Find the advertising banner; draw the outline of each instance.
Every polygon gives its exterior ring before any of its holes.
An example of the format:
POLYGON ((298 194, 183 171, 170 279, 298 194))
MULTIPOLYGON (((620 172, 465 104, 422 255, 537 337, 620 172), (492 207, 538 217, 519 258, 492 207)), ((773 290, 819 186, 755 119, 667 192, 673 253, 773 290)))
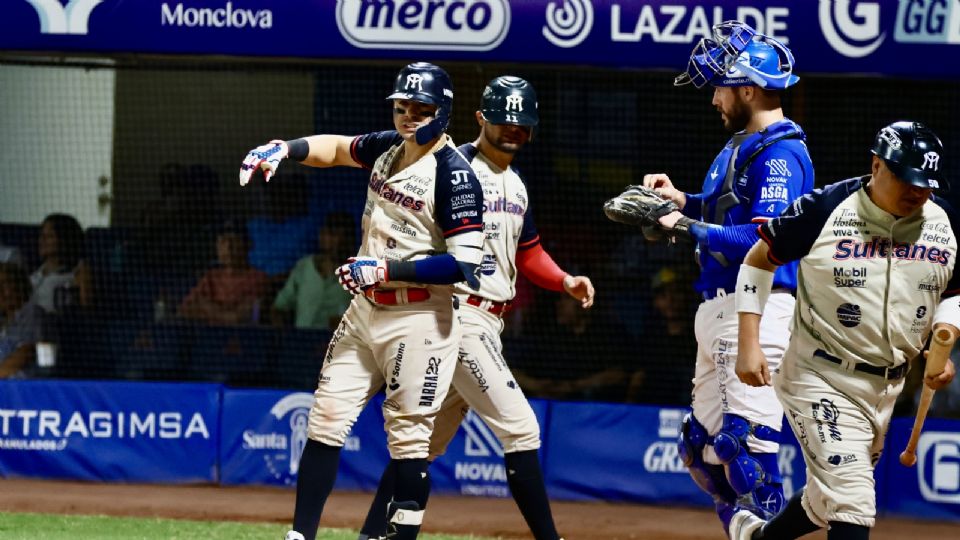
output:
MULTIPOLYGON (((249 390, 225 388, 223 398, 223 434, 220 444, 221 482, 225 484, 238 484, 295 485, 301 455, 307 440, 307 420, 313 397, 312 393, 268 390, 249 390)), ((358 418, 346 440, 341 456, 336 489, 375 490, 385 466, 389 461, 381 409, 383 398, 382 394, 374 397, 358 418)))
POLYGON ((689 0, 375 0, 141 0, 131 3, 118 0, 11 0, 4 3, 8 29, 0 37, 0 50, 107 53, 142 53, 292 57, 319 59, 412 59, 580 64, 598 66, 682 70, 692 48, 701 38, 710 37, 711 25, 735 18, 787 44, 795 52, 798 72, 875 74, 918 77, 956 78, 960 71, 945 69, 939 58, 952 58, 960 45, 960 0, 923 1, 913 0, 783 0, 774 3, 761 1, 689 0))
POLYGON ((220 386, 211 384, 136 383, 81 381, 0 381, 0 477, 18 476, 103 481, 182 483, 208 483, 217 481, 217 444, 219 437, 220 386))
MULTIPOLYGON (((547 437, 550 441, 546 462, 548 490, 553 497, 564 499, 586 499, 643 502, 657 504, 712 505, 711 499, 694 484, 676 449, 682 420, 688 409, 647 406, 591 403, 553 403, 547 437)), ((805 483, 805 469, 801 452, 788 427, 784 426, 784 438, 779 455, 779 467, 784 479, 785 496, 789 497, 805 483)))
POLYGON ((877 467, 883 469, 885 482, 878 484, 878 490, 884 498, 877 503, 889 514, 936 520, 960 520, 960 422, 928 417, 918 442, 916 463, 914 467, 904 467, 899 461, 899 454, 906 446, 913 424, 913 418, 895 418, 892 423, 881 462, 877 467))

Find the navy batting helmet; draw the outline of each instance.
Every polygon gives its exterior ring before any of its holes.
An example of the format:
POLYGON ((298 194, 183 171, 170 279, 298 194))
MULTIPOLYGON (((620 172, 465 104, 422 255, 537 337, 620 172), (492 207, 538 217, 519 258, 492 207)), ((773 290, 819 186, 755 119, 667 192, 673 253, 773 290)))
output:
POLYGON ((453 97, 453 86, 449 75, 441 68, 433 64, 425 62, 416 62, 408 65, 401 69, 396 78, 393 91, 386 99, 405 99, 438 106, 436 119, 416 130, 416 140, 418 144, 425 144, 447 130, 452 111, 453 97))
POLYGON ((693 49, 685 72, 676 77, 674 84, 679 85, 691 83, 699 89, 707 83, 717 86, 748 86, 753 85, 772 90, 784 90, 799 81, 799 77, 793 74, 794 58, 790 50, 781 42, 767 35, 758 33, 748 25, 735 21, 728 21, 713 26, 714 39, 704 38, 693 49))
POLYGON ((491 80, 485 88, 481 99, 480 112, 487 121, 494 124, 510 124, 534 128, 539 122, 537 97, 533 86, 524 79, 513 76, 500 76, 491 80))
POLYGON ((949 183, 943 175, 943 168, 940 160, 943 153, 943 145, 935 133, 922 123, 909 121, 897 121, 883 128, 878 132, 871 152, 884 160, 888 168, 902 181, 914 186, 930 189, 945 190, 949 189, 949 183))

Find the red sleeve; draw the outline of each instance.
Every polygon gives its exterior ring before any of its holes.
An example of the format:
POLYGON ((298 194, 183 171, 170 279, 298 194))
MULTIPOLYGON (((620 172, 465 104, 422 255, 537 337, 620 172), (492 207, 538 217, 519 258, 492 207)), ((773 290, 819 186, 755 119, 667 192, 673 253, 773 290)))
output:
POLYGON ((516 257, 517 267, 523 275, 536 285, 547 290, 563 291, 563 280, 568 274, 561 269, 539 243, 528 249, 518 251, 516 257))

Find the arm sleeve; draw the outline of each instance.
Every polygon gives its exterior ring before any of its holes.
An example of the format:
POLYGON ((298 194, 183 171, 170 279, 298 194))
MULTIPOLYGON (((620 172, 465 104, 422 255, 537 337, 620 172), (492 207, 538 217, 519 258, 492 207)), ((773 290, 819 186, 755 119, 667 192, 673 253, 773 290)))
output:
POLYGON ((530 249, 540 244, 540 237, 537 230, 529 203, 524 212, 523 223, 521 229, 520 236, 518 240, 518 252, 530 249))
POLYGON ((431 284, 452 284, 466 280, 462 268, 451 254, 441 254, 414 261, 398 262, 391 261, 387 262, 389 279, 393 281, 404 281, 431 284))
POLYGON ((548 290, 563 291, 563 280, 568 274, 561 269, 538 242, 534 247, 518 251, 516 258, 517 266, 521 273, 537 286, 548 290))
POLYGON ((354 161, 366 169, 372 169, 377 158, 388 150, 393 146, 402 142, 402 138, 395 130, 375 132, 355 137, 352 142, 350 148, 350 154, 354 161))
POLYGON ((707 228, 707 244, 712 251, 721 253, 731 260, 742 260, 759 237, 756 224, 747 224, 732 226, 716 226, 707 228))
POLYGON ((702 193, 693 194, 691 193, 685 193, 686 198, 686 202, 681 212, 688 217, 695 220, 702 220, 702 193))

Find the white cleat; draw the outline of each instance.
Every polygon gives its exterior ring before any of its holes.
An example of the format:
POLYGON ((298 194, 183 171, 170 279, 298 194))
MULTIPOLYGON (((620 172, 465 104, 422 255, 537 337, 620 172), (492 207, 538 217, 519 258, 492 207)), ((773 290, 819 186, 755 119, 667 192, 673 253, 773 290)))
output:
POLYGON ((750 511, 744 510, 738 510, 731 519, 729 527, 729 536, 730 540, 751 540, 754 531, 758 530, 765 522, 750 511))
POLYGON ((300 533, 296 531, 292 530, 287 532, 284 540, 305 540, 305 537, 300 533))

